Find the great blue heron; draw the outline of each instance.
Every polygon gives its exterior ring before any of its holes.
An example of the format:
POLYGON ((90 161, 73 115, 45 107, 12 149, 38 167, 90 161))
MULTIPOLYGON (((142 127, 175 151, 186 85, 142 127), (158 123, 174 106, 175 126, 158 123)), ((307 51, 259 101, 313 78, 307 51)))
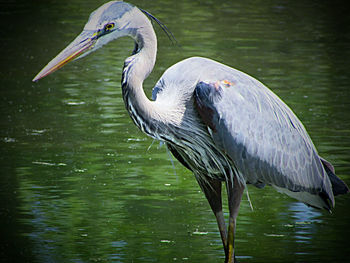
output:
POLYGON ((125 60, 121 83, 123 97, 126 108, 135 124, 148 135, 165 143, 176 158, 186 167, 193 172, 216 217, 225 252, 225 262, 235 262, 234 244, 236 221, 243 192, 247 184, 252 184, 260 188, 267 184, 313 207, 329 210, 334 206, 334 195, 347 193, 350 189, 335 174, 333 166, 319 156, 303 125, 288 106, 263 84, 249 75, 209 59, 198 57, 188 58, 168 68, 154 87, 151 102, 146 96, 143 89, 143 82, 153 69, 156 60, 157 44, 156 36, 149 18, 159 21, 149 13, 125 2, 112 1, 103 5, 93 12, 80 35, 40 71, 33 81, 38 80, 58 69, 70 61, 94 51, 111 41, 124 36, 131 36, 135 42, 135 48, 131 56, 125 60), (226 228, 222 207, 221 189, 224 181, 228 196, 229 217, 228 232, 226 228))

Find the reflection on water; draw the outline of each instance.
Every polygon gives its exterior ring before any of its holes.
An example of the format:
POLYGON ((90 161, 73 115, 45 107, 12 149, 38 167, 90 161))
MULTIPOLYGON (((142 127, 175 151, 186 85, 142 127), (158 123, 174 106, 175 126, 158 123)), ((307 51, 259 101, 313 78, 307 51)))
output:
MULTIPOLYGON (((44 2, 34 5, 29 2, 1 3, 2 10, 3 59, 0 74, 2 82, 0 136, 2 169, 0 199, 1 233, 0 258, 12 262, 223 262, 224 256, 215 220, 205 199, 191 174, 168 155, 166 149, 138 131, 126 113, 121 95, 120 82, 123 60, 133 48, 132 40, 123 39, 90 56, 70 65, 38 83, 29 82, 40 68, 79 33, 90 12, 103 2, 77 0, 73 2, 44 2), (26 23, 26 28, 15 26, 26 23)), ((149 11, 167 24, 182 46, 173 47, 158 28, 159 49, 156 68, 145 84, 147 94, 165 69, 183 58, 196 55, 210 57, 249 73, 264 82, 289 104, 304 123, 322 155, 334 164, 339 176, 350 183, 349 105, 349 37, 341 32, 348 18, 332 5, 325 3, 298 3, 291 1, 226 2, 222 3, 210 0, 205 3, 193 1, 136 1, 135 4, 149 11)), ((250 209, 248 198, 244 197, 238 221, 237 238, 237 253, 241 262, 344 262, 348 251, 347 241, 350 234, 349 197, 339 197, 333 215, 305 206, 267 187, 261 190, 250 187, 249 192, 254 209, 250 209)))
POLYGON ((289 210, 294 213, 292 216, 295 221, 294 225, 287 225, 290 226, 294 226, 295 230, 294 232, 295 234, 294 238, 296 239, 296 242, 303 243, 308 243, 308 244, 312 243, 312 239, 317 223, 322 223, 322 219, 319 219, 322 214, 318 211, 304 205, 300 203, 291 203, 289 210))

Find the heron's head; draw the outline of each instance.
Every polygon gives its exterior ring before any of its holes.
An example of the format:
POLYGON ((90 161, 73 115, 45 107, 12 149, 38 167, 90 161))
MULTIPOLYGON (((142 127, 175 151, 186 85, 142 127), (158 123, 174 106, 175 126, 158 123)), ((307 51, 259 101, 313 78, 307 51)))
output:
POLYGON ((119 1, 112 1, 103 5, 93 12, 91 14, 88 21, 80 35, 53 59, 34 77, 33 81, 36 81, 46 76, 60 68, 71 61, 84 56, 98 49, 109 42, 120 37, 129 35, 130 36, 136 37, 135 29, 148 20, 137 7, 127 3, 119 1), (137 13, 142 15, 134 15, 137 13))

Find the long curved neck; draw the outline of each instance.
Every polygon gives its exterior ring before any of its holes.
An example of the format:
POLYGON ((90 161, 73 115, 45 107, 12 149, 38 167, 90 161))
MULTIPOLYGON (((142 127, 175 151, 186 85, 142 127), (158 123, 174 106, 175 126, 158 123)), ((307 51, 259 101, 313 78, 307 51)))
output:
POLYGON ((156 127, 158 127, 159 118, 157 118, 158 114, 154 102, 148 99, 143 89, 143 82, 151 72, 154 66, 156 60, 157 46, 157 41, 155 33, 151 24, 147 18, 147 22, 144 22, 144 26, 136 29, 132 32, 132 36, 135 40, 136 43, 134 53, 135 54, 125 60, 122 78, 122 87, 123 97, 126 108, 136 125, 144 132, 153 137, 157 137, 156 132, 156 127))

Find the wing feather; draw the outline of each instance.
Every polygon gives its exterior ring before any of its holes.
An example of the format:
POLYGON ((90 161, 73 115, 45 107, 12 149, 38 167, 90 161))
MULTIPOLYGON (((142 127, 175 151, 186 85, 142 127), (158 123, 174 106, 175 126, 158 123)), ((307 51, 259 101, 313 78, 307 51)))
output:
POLYGON ((197 57, 192 57, 178 63, 168 69, 154 88, 152 96, 155 101, 167 103, 190 100, 194 97, 195 106, 202 120, 206 125, 216 146, 229 157, 246 181, 260 187, 266 184, 270 185, 310 205, 329 209, 335 203, 330 181, 313 144, 303 125, 286 104, 264 85, 252 77, 242 72, 209 59, 197 57))
POLYGON ((195 89, 195 96, 199 112, 203 119, 211 129, 211 133, 214 141, 222 151, 226 152, 239 170, 245 177, 247 182, 254 184, 258 186, 262 183, 271 185, 282 191, 311 205, 328 209, 333 205, 334 199, 330 182, 314 146, 303 125, 286 104, 261 83, 245 74, 236 72, 227 79, 210 82, 199 82, 195 89), (211 116, 210 121, 206 120, 209 112, 211 116))

